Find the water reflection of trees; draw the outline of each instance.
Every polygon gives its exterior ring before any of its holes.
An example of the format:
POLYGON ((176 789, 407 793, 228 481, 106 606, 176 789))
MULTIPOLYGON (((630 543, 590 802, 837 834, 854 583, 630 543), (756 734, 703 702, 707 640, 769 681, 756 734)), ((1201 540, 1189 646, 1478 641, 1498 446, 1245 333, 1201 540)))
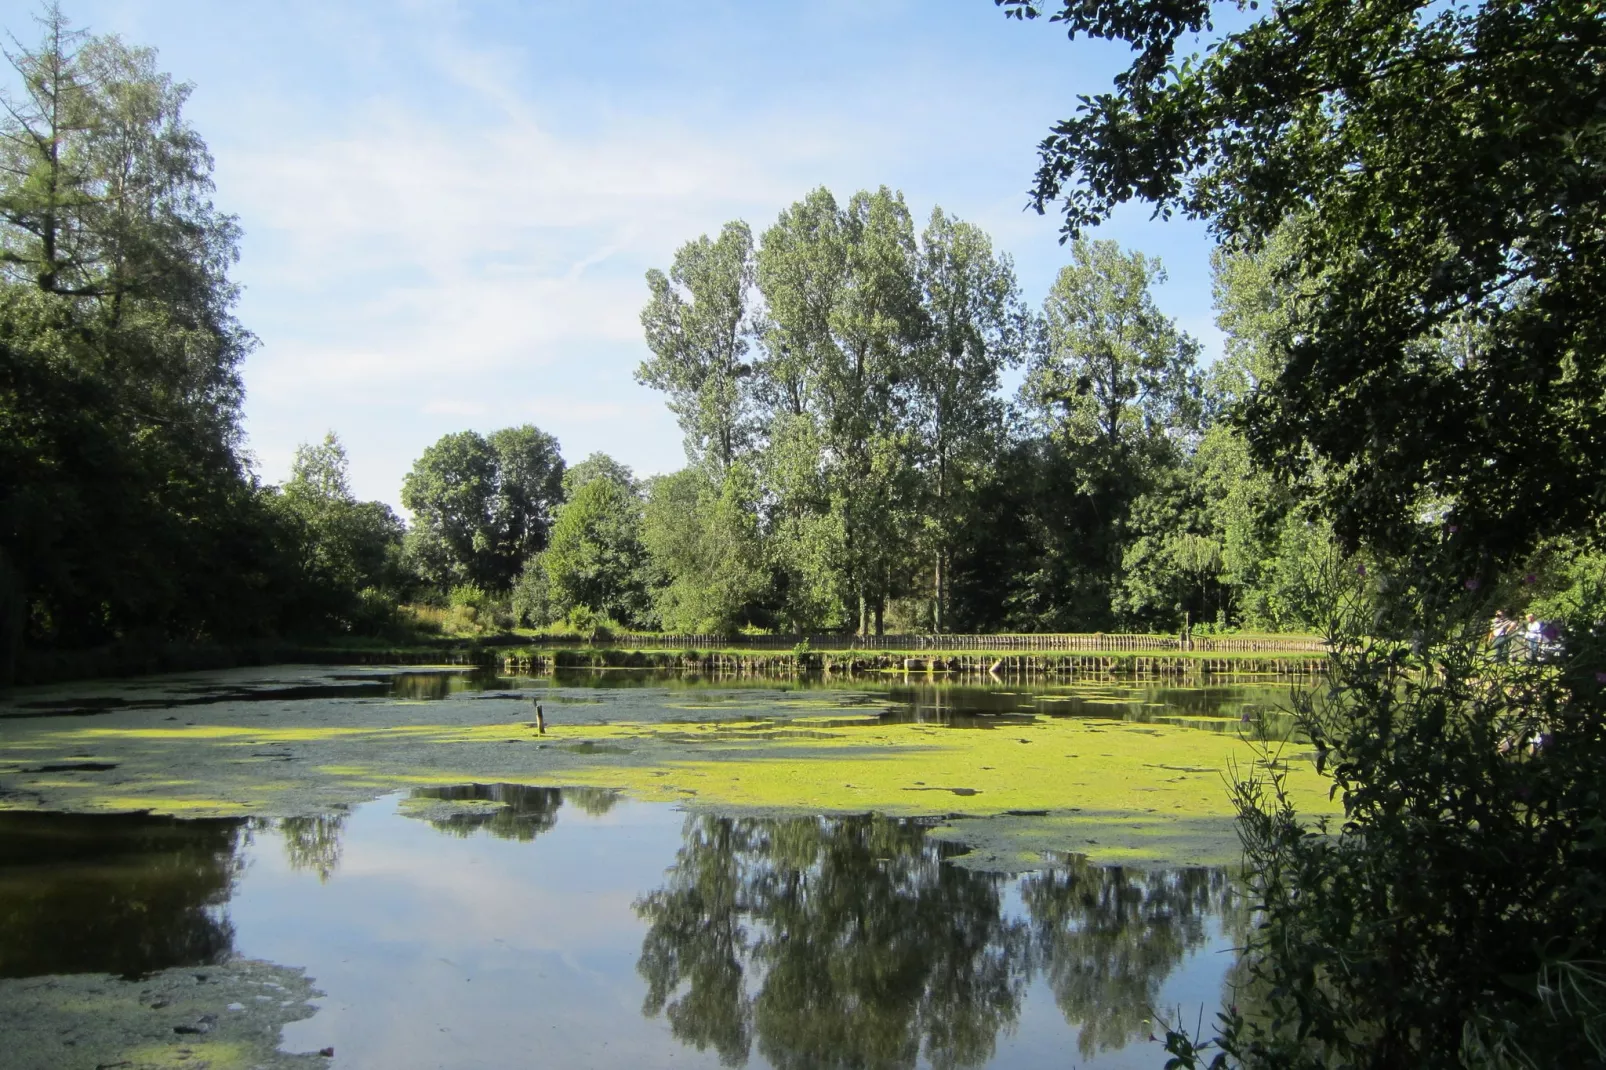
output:
POLYGON ((229 957, 234 929, 222 912, 239 869, 238 850, 247 826, 238 819, 184 820, 137 815, 0 814, 0 977, 20 977, 54 973, 112 973, 131 977, 169 967, 211 964, 229 957))
POLYGON ((341 842, 345 818, 344 813, 285 818, 278 823, 289 866, 294 870, 316 872, 321 883, 326 882, 338 866, 341 855, 341 842))
POLYGON ((556 788, 501 783, 497 784, 471 784, 415 789, 412 797, 444 802, 497 804, 494 808, 468 809, 455 813, 428 812, 426 819, 431 826, 441 831, 464 837, 483 831, 498 838, 528 842, 555 827, 559 810, 566 802, 593 816, 605 815, 621 798, 616 791, 588 787, 556 788))
POLYGON ((385 682, 392 698, 408 701, 434 701, 446 699, 460 692, 485 690, 497 686, 499 681, 496 676, 483 672, 438 671, 434 672, 400 672, 386 677, 385 682))
POLYGON ((924 723, 966 728, 984 728, 1033 721, 1042 716, 1180 724, 1199 730, 1232 734, 1288 731, 1291 690, 1310 685, 1305 677, 1282 684, 1235 685, 1214 687, 1145 687, 1128 684, 1032 685, 1005 688, 936 683, 891 686, 886 692, 890 702, 880 717, 881 723, 924 723), (1251 728, 1239 719, 1249 713, 1251 728))
POLYGON ((973 1066, 992 1057, 998 1032, 1016 1022, 1023 989, 1038 970, 1047 978, 1068 1021, 1080 1028, 1083 1053, 1119 1046, 1138 1032, 1166 976, 1207 937, 1206 917, 1221 912, 1231 893, 1224 872, 1199 869, 1148 873, 1076 863, 1020 882, 1026 919, 1013 918, 1003 909, 1008 880, 941 862, 955 848, 926 838, 921 823, 876 817, 743 819, 696 816, 688 819, 681 849, 663 887, 637 900, 636 911, 649 925, 637 968, 649 986, 643 1013, 665 1016, 676 1038, 703 1051, 712 1048, 726 1066, 743 1065, 754 1046, 776 1067, 909 1067, 923 1056, 935 1067, 973 1066))
POLYGON ((922 1050, 934 1066, 974 1065, 990 1057, 997 1029, 1015 1020, 1023 977, 1016 964, 1024 960, 1026 929, 1001 915, 1001 879, 940 864, 942 848, 924 843, 924 828, 911 822, 877 818, 751 820, 693 817, 667 886, 638 900, 637 912, 650 923, 638 968, 648 983, 647 1014, 665 1013, 677 1038, 701 1049, 712 1047, 727 1066, 745 1062, 756 1034, 759 1049, 776 1067, 913 1066, 922 1050), (747 992, 748 971, 763 975, 756 995, 747 992))
POLYGON ((1075 856, 1062 868, 1026 877, 1021 883, 1020 894, 1030 918, 1038 962, 1067 1021, 1079 1029, 1078 1046, 1082 1056, 1122 1046, 1133 1036, 1148 1029, 1143 1025, 1157 1001, 1160 985, 1188 953, 1202 946, 1209 935, 1208 920, 1231 910, 1238 901, 1226 870, 1198 868, 1147 871, 1092 865, 1075 856))

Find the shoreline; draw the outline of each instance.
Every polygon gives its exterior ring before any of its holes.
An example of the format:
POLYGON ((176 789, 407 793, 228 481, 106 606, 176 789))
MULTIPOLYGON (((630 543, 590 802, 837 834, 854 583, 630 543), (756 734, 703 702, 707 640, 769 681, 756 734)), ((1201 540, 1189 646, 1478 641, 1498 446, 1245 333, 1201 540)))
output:
MULTIPOLYGON (((536 675, 558 669, 634 669, 691 670, 722 675, 852 675, 860 673, 892 673, 1008 679, 1066 679, 1091 674, 1141 678, 1222 675, 1320 675, 1327 659, 1325 650, 1183 650, 1163 647, 1089 651, 926 646, 884 649, 798 650, 729 642, 701 647, 671 643, 559 640, 505 634, 472 639, 436 638, 405 642, 341 644, 311 641, 267 640, 240 643, 124 644, 81 650, 29 650, 18 656, 12 688, 205 670, 285 665, 460 666, 536 675)), ((1289 637, 1291 646, 1309 637, 1289 637)), ((1262 638, 1254 646, 1270 645, 1262 638)))

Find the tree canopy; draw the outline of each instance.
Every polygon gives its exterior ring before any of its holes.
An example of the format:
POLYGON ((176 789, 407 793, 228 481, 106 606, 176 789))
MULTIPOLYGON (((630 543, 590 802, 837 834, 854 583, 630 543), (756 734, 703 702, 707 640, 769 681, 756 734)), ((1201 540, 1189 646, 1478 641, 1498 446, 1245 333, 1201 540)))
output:
POLYGON ((642 543, 642 499, 630 470, 604 454, 595 454, 569 471, 568 497, 557 513, 548 548, 541 558, 550 587, 553 611, 560 617, 581 606, 620 623, 642 622, 648 615, 646 551, 642 543))
POLYGON ((302 444, 296 451, 290 478, 282 487, 282 500, 288 511, 305 527, 306 558, 302 563, 317 585, 335 594, 369 591, 395 596, 407 583, 401 560, 404 525, 386 503, 357 501, 349 486, 346 450, 332 431, 318 444, 302 444))
POLYGON ((236 257, 237 224, 212 204, 212 163, 203 140, 182 116, 188 89, 157 69, 154 52, 79 31, 52 5, 40 16, 40 41, 5 53, 15 77, 0 99, 0 484, 0 557, 9 559, 23 632, 29 642, 77 645, 126 638, 162 640, 251 634, 310 623, 296 618, 300 584, 287 538, 238 457, 239 363, 254 342, 232 317, 237 291, 227 274, 236 257))
POLYGON ((404 481, 401 501, 415 516, 408 538, 408 553, 421 578, 441 589, 470 584, 489 590, 507 590, 526 559, 546 546, 552 515, 564 492, 565 468, 555 439, 529 424, 484 435, 470 431, 446 435, 425 451, 404 481))
POLYGON ((1044 140, 1033 200, 1040 210, 1060 200, 1068 234, 1080 233, 1132 199, 1207 220, 1228 247, 1254 250, 1291 225, 1291 253, 1278 271, 1289 317, 1276 336, 1281 368, 1250 400, 1246 425, 1257 455, 1293 478, 1314 477, 1343 536, 1402 548, 1421 542, 1424 516, 1455 524, 1473 552, 1510 557, 1538 535, 1596 529, 1606 497, 1606 378, 1600 293, 1606 280, 1601 171, 1606 151, 1606 24, 1597 4, 1558 0, 1510 0, 1484 4, 1275 2, 1239 30, 1215 34, 1211 18, 1228 4, 1150 0, 1069 0, 1059 5, 997 0, 1014 17, 1048 15, 1072 35, 1129 42, 1136 56, 1109 91, 1088 98, 1044 140), (1210 35, 1203 56, 1177 57, 1180 42, 1200 33, 1210 35))
POLYGON ((750 421, 751 389, 742 382, 753 370, 744 360, 752 333, 749 304, 755 269, 752 236, 745 222, 727 222, 716 240, 704 236, 679 248, 668 276, 654 268, 646 275, 652 297, 640 316, 651 356, 636 372, 639 382, 665 391, 685 433, 689 456, 707 457, 720 467, 728 467, 745 447, 752 432, 750 421))

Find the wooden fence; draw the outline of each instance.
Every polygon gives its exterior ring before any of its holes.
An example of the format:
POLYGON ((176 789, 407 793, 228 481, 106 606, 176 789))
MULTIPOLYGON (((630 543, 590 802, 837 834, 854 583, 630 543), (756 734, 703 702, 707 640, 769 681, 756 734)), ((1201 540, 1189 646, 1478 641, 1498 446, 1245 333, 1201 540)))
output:
MULTIPOLYGON (((908 651, 1135 652, 1185 651, 1204 653, 1276 654, 1281 653, 1323 653, 1328 648, 1320 638, 1304 636, 1253 637, 1096 633, 960 635, 944 634, 893 634, 877 636, 827 635, 750 635, 618 633, 593 645, 638 649, 727 649, 792 650, 804 641, 814 651, 908 651)), ((574 644, 574 638, 536 637, 531 645, 557 646, 574 644)))

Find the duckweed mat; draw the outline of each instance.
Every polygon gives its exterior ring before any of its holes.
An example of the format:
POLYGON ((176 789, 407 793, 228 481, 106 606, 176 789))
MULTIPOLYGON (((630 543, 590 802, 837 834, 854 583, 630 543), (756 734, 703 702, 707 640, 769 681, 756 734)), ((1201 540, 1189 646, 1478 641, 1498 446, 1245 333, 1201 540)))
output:
POLYGON ((284 1024, 312 1016, 316 1009, 309 1001, 320 995, 301 971, 254 960, 236 960, 225 965, 167 969, 139 979, 123 979, 102 974, 80 974, 0 980, 0 1037, 4 1037, 0 1063, 10 1070, 58 1070, 69 1067, 127 1070, 251 1070, 284 1070, 331 1065, 320 1053, 285 1053, 277 1050, 284 1024))
MULTIPOLYGON (((139 811, 182 816, 303 816, 337 810, 401 789, 491 782, 610 789, 692 810, 735 814, 880 813, 944 819, 936 834, 971 846, 968 864, 1006 870, 1038 866, 1059 851, 1130 865, 1226 864, 1239 854, 1227 780, 1265 774, 1265 751, 1244 738, 1230 717, 1194 711, 1175 718, 1127 719, 1143 703, 1111 692, 1050 696, 1109 716, 976 715, 965 724, 887 719, 888 695, 858 690, 699 687, 561 688, 551 681, 515 680, 493 690, 378 687, 375 671, 304 669, 149 679, 122 691, 111 685, 20 694, 0 709, 0 808, 90 812, 139 811), (546 732, 533 720, 536 700, 545 707, 546 732)), ((1295 745, 1273 749, 1301 811, 1331 813, 1327 785, 1295 745)))

